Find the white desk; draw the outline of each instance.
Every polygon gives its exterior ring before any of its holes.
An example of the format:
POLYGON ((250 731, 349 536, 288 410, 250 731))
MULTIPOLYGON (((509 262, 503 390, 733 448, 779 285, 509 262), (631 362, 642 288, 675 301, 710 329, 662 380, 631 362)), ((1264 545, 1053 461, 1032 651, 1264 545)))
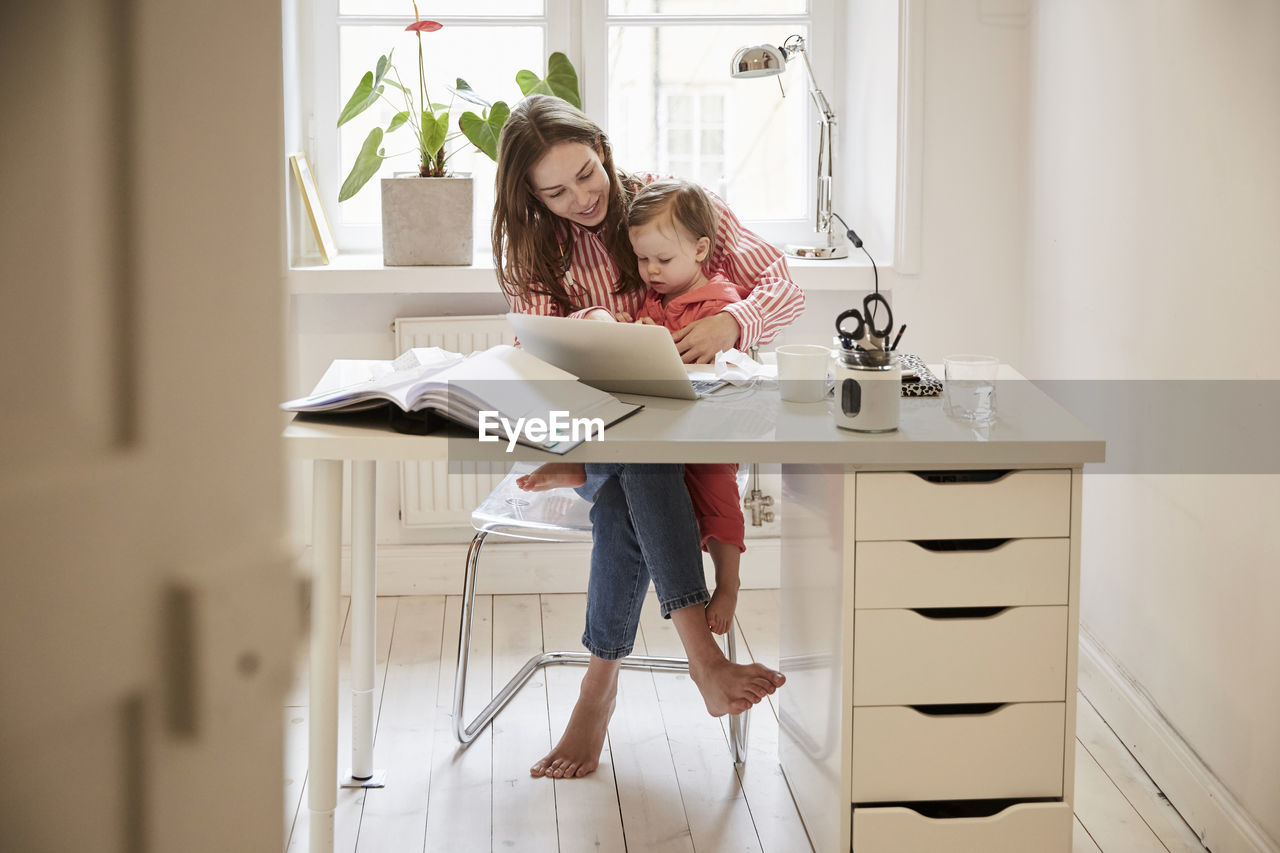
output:
MULTIPOLYGON (((314 560, 311 653, 309 813, 312 851, 331 851, 337 787, 337 665, 343 462, 352 462, 352 627, 353 775, 372 776, 372 699, 374 656, 375 534, 374 530, 375 460, 523 461, 538 460, 657 462, 686 461, 783 463, 784 500, 791 490, 797 502, 783 507, 783 560, 797 554, 811 559, 814 541, 826 541, 822 580, 849 610, 819 611, 834 631, 851 635, 838 649, 821 650, 807 637, 793 653, 784 620, 782 668, 791 678, 782 695, 784 717, 782 765, 818 849, 849 849, 850 799, 834 809, 851 786, 848 762, 811 761, 814 748, 848 758, 851 702, 844 702, 847 681, 850 689, 853 597, 851 565, 845 558, 846 529, 853 531, 857 473, 980 469, 1066 469, 1077 487, 1083 463, 1103 461, 1103 442, 1029 382, 1002 382, 998 390, 999 422, 979 430, 945 418, 938 398, 903 398, 899 431, 868 436, 835 428, 825 405, 780 402, 776 391, 728 390, 698 402, 623 396, 647 408, 607 430, 604 442, 587 442, 562 458, 521 446, 506 454, 505 443, 479 443, 474 435, 455 429, 443 435, 411 436, 390 432, 377 417, 361 420, 293 420, 284 433, 290 458, 314 460, 313 550, 314 560), (804 697, 820 697, 833 737, 796 727, 802 716, 788 704, 804 697), (815 666, 814 653, 826 659, 815 666), (833 823, 827 814, 845 816, 833 823)), ((783 567, 784 612, 801 593, 819 588, 783 567)), ((1072 576, 1078 580, 1079 488, 1071 489, 1072 576)), ((1074 651, 1067 670, 1067 721, 1074 731, 1074 651)), ((1067 643, 1074 650, 1077 597, 1072 581, 1067 643)), ((1070 848, 1069 824, 1063 851, 1070 848)))

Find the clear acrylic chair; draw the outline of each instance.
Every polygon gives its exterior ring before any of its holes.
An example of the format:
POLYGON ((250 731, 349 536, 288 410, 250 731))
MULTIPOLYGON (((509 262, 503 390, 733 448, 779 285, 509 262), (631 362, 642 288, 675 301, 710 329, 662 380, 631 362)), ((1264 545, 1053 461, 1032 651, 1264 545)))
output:
MULTIPOLYGON (((586 651, 546 651, 532 656, 469 724, 464 721, 463 712, 471 639, 473 606, 481 549, 490 536, 559 543, 592 541, 589 513, 591 504, 566 487, 537 493, 522 491, 515 483, 516 479, 538 467, 532 463, 519 463, 472 513, 472 524, 476 532, 467 554, 453 708, 453 731, 459 743, 468 744, 488 725, 539 668, 556 665, 586 665, 591 657, 586 651)), ((621 666, 627 668, 688 672, 688 661, 683 658, 642 655, 632 655, 621 659, 621 666)), ((749 719, 747 711, 730 717, 730 739, 735 763, 745 762, 749 719)), ((728 659, 736 661, 736 624, 732 619, 726 637, 728 659)), ((747 477, 739 473, 739 492, 743 489, 747 477)))

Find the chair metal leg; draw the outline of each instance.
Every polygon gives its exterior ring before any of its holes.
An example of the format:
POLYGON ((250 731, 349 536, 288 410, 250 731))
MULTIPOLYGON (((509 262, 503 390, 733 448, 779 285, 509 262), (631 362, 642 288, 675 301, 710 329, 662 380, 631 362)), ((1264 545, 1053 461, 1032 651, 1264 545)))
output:
MULTIPOLYGON (((482 531, 474 536, 467 555, 460 625, 453 708, 453 729, 456 739, 465 746, 471 743, 490 723, 538 669, 555 665, 587 665, 592 657, 589 653, 576 651, 549 651, 531 656, 476 717, 469 723, 464 721, 463 712, 466 689, 466 677, 470 653, 473 605, 480 552, 488 534, 482 531)), ((643 655, 631 655, 621 660, 620 665, 625 668, 688 672, 688 661, 683 658, 643 655)), ((745 761, 748 726, 746 716, 748 712, 731 716, 730 727, 734 761, 739 764, 745 761)), ((731 622, 727 638, 729 660, 737 661, 735 644, 736 626, 731 622)))
MULTIPOLYGON (((746 760, 750 718, 749 711, 730 716, 729 725, 731 747, 734 763, 738 765, 744 764, 746 760)), ((737 662, 736 643, 736 619, 731 619, 726 637, 727 655, 730 661, 737 662)))

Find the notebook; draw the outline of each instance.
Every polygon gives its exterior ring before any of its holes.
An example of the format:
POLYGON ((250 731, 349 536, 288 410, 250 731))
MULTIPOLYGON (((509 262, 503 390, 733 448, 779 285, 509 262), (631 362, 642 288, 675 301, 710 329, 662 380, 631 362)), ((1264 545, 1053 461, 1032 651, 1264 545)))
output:
POLYGON ((687 365, 683 363, 669 330, 662 326, 603 322, 581 319, 510 313, 506 317, 526 350, 541 359, 576 376, 584 383, 606 391, 693 400, 727 384, 716 378, 713 365, 687 365))

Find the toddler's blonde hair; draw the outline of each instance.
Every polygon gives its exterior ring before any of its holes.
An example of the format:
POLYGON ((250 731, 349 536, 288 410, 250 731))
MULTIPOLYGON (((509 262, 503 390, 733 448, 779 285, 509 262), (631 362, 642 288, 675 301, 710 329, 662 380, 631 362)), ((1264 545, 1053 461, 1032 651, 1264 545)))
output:
POLYGON ((714 250, 718 225, 718 213, 708 194, 699 185, 680 179, 661 179, 642 186, 631 200, 628 212, 628 227, 633 228, 660 220, 665 216, 692 236, 694 240, 705 237, 709 240, 708 258, 714 250))

